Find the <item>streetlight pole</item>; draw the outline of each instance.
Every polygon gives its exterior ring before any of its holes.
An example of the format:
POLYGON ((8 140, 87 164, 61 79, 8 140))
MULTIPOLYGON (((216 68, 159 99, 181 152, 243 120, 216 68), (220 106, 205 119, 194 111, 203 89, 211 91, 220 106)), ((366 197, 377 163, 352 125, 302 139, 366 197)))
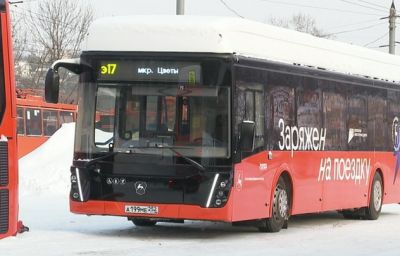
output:
POLYGON ((176 15, 184 15, 184 10, 185 0, 177 0, 176 9, 176 15))
POLYGON ((396 9, 393 1, 390 9, 389 22, 389 53, 391 54, 395 54, 395 46, 396 42, 395 38, 396 26, 396 9))

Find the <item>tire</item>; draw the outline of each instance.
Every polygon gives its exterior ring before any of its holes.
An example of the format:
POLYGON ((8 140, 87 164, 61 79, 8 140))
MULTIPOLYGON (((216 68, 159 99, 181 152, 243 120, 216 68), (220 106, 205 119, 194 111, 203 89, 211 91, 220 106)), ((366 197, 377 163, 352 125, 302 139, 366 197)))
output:
POLYGON ((132 219, 132 223, 133 222, 135 226, 144 226, 148 227, 156 225, 157 221, 149 220, 150 219, 146 219, 134 218, 136 219, 132 219))
POLYGON ((264 232, 279 232, 282 228, 287 227, 287 222, 289 217, 290 197, 287 187, 283 178, 280 177, 274 191, 272 206, 272 214, 271 218, 263 220, 261 226, 259 226, 259 231, 264 232))
POLYGON ((365 208, 365 219, 372 220, 377 220, 379 216, 382 208, 383 198, 383 190, 382 179, 381 175, 377 172, 378 173, 375 173, 370 192, 370 197, 369 206, 365 208))

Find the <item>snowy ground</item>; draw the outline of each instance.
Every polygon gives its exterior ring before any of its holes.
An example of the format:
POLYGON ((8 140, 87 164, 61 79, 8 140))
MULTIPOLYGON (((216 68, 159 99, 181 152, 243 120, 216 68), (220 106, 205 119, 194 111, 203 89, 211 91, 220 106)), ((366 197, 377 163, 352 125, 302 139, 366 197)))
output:
POLYGON ((114 217, 73 215, 68 211, 68 200, 69 166, 71 161, 73 126, 67 125, 54 135, 44 146, 20 161, 21 181, 20 219, 31 228, 29 232, 0 241, 0 256, 16 255, 20 256, 39 255, 49 256, 64 255, 200 255, 343 255, 400 255, 400 205, 385 205, 378 221, 345 220, 335 212, 292 217, 288 229, 275 234, 259 233, 256 229, 245 227, 236 227, 223 223, 199 222, 188 222, 184 224, 159 224, 150 228, 136 227, 124 218, 114 217), (50 165, 45 159, 51 157, 51 169, 39 166, 50 165), (54 148, 63 149, 58 154, 54 148))

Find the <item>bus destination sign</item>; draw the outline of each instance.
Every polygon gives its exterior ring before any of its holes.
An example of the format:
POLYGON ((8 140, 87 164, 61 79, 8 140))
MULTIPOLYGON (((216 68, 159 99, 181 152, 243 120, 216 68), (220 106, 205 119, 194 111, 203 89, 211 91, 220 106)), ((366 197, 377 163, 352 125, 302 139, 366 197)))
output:
POLYGON ((193 84, 201 84, 201 67, 199 63, 185 62, 159 61, 119 61, 101 61, 98 73, 98 80, 107 81, 136 81, 143 82, 147 81, 164 82, 175 82, 193 84))

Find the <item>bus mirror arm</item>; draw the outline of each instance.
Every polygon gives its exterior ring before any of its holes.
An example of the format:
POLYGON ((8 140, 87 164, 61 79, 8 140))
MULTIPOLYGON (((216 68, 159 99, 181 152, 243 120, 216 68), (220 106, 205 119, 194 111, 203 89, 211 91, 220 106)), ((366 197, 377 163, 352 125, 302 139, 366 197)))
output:
POLYGON ((253 152, 254 148, 255 132, 255 122, 251 121, 243 121, 243 122, 239 124, 239 148, 242 153, 246 153, 253 152))
POLYGON ((59 68, 64 68, 70 71, 75 74, 80 74, 88 70, 92 70, 92 68, 90 65, 80 62, 82 61, 78 58, 74 58, 76 59, 64 59, 56 61, 53 63, 50 69, 52 69, 56 72, 58 72, 59 68))
POLYGON ((47 72, 45 80, 45 96, 46 102, 51 103, 58 103, 59 97, 59 87, 60 83, 59 68, 64 68, 76 74, 82 74, 80 73, 93 69, 88 65, 80 62, 79 58, 74 59, 68 59, 55 61, 47 72))

